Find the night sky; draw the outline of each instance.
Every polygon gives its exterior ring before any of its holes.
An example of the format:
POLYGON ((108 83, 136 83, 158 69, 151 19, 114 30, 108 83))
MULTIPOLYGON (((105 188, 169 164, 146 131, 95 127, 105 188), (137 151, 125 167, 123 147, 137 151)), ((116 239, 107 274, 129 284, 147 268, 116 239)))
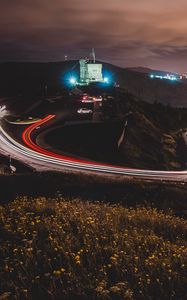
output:
POLYGON ((187 71, 187 0, 92 0, 49 0, 0 0, 0 61, 60 61, 64 60, 64 55, 68 53, 69 59, 78 59, 89 55, 91 47, 95 47, 98 60, 107 61, 123 67, 136 66, 143 66, 172 71, 176 71, 180 72, 187 71))

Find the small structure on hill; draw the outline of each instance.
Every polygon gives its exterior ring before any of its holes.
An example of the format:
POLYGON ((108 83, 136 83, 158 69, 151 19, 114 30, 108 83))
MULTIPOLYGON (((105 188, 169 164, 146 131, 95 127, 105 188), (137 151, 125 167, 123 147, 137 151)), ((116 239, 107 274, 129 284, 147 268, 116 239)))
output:
MULTIPOLYGON (((89 58, 82 58, 79 60, 80 74, 79 79, 77 79, 77 76, 70 75, 72 76, 69 78, 69 82, 70 86, 86 86, 90 84, 91 83, 103 83, 106 85, 110 85, 111 83, 111 78, 110 78, 103 76, 103 64, 101 63, 97 63, 96 61, 95 52, 94 48, 93 48, 89 58)), ((76 63, 73 67, 72 70, 78 64, 76 63)))
POLYGON ((9 165, 7 165, 3 163, 1 164, 0 165, 0 174, 3 175, 8 174, 12 174, 13 173, 12 170, 9 165))
POLYGON ((87 85, 92 82, 103 82, 104 80, 103 81, 102 66, 103 68, 102 64, 100 64, 96 63, 95 58, 95 52, 93 48, 92 51, 92 58, 91 60, 85 59, 81 59, 79 60, 80 68, 80 80, 79 84, 83 85, 87 85))
POLYGON ((82 85, 88 85, 92 82, 104 82, 102 71, 102 64, 98 63, 96 63, 95 52, 92 48, 91 59, 81 59, 79 60, 80 68, 80 79, 79 84, 82 85))
POLYGON ((9 164, 3 163, 0 164, 0 174, 3 175, 7 175, 12 174, 16 172, 16 167, 12 165, 12 161, 10 155, 9 158, 9 164))

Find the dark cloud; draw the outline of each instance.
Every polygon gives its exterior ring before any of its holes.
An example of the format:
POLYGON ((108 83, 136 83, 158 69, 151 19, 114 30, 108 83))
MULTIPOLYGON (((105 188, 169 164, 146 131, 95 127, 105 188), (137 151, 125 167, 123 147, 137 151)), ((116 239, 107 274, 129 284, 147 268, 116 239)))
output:
POLYGON ((1 0, 0 21, 0 60, 21 60, 38 61, 59 60, 63 59, 64 54, 68 54, 70 58, 77 58, 88 55, 91 47, 96 47, 98 58, 107 61, 113 62, 122 66, 129 66, 142 65, 157 68, 164 68, 170 70, 183 71, 187 71, 187 21, 186 17, 187 9, 187 0, 156 0, 96 0, 92 2, 87 0, 8 0, 1 0))

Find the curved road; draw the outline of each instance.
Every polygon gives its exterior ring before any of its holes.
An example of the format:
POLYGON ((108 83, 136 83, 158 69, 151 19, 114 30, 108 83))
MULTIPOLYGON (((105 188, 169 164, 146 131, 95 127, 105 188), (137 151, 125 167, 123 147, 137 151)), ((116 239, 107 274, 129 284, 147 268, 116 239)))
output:
POLYGON ((35 143, 33 136, 39 126, 45 126, 51 121, 55 121, 55 115, 49 115, 44 118, 29 126, 25 129, 22 135, 22 140, 23 144, 16 142, 0 125, 0 132, 1 150, 9 154, 14 157, 27 163, 36 168, 36 170, 48 170, 61 171, 72 169, 88 171, 94 171, 98 173, 113 174, 117 174, 136 177, 140 177, 148 179, 156 179, 178 181, 187 181, 187 171, 159 171, 149 170, 133 169, 104 164, 81 159, 76 159, 68 156, 57 154, 42 148, 35 143))

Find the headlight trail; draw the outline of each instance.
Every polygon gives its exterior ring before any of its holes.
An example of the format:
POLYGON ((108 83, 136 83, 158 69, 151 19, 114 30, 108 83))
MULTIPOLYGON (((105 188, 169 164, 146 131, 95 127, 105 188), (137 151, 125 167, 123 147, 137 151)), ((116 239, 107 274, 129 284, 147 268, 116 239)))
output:
POLYGON ((41 126, 49 122, 55 118, 55 115, 49 115, 44 118, 29 126, 24 130, 22 134, 22 138, 23 142, 26 146, 19 143, 9 136, 1 126, 0 129, 3 135, 1 137, 1 141, 13 150, 18 152, 32 160, 38 161, 50 164, 49 166, 50 170, 54 170, 54 165, 82 170, 101 172, 103 173, 118 174, 130 176, 135 176, 147 178, 158 179, 183 180, 187 179, 187 171, 166 171, 148 170, 134 169, 117 166, 102 163, 94 162, 82 159, 78 159, 68 156, 55 153, 42 148, 33 141, 32 135, 38 126, 41 126))

